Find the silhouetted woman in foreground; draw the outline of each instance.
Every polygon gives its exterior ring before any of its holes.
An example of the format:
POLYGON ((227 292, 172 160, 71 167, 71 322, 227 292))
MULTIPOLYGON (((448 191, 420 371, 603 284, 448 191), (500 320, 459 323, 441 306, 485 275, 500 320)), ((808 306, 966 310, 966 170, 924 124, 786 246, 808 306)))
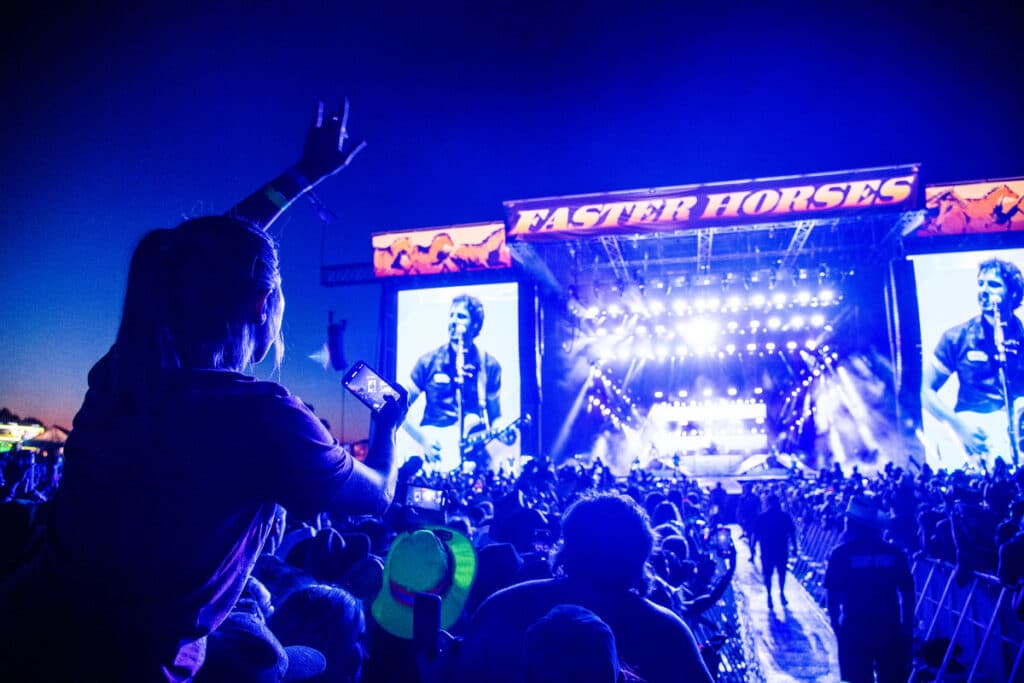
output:
POLYGON ((325 117, 321 105, 300 162, 238 206, 229 216, 202 217, 144 235, 131 260, 121 324, 114 345, 89 373, 89 388, 66 446, 66 469, 43 543, 15 576, 5 578, 0 593, 4 669, 24 670, 25 680, 188 680, 202 664, 206 636, 226 617, 241 591, 271 527, 278 503, 299 519, 324 511, 381 513, 394 490, 392 435, 406 408, 392 401, 372 419, 370 452, 364 464, 353 460, 302 402, 276 383, 256 380, 245 372, 275 349, 280 360, 283 298, 277 248, 264 229, 298 196, 348 163, 354 153, 344 155, 344 117, 325 117))

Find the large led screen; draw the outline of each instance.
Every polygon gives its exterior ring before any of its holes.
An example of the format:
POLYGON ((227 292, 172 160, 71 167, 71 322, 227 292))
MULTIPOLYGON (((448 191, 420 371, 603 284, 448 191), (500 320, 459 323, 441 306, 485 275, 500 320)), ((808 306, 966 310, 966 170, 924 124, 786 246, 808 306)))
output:
POLYGON ((397 440, 399 458, 403 460, 414 454, 426 457, 428 471, 446 472, 461 468, 518 469, 522 443, 518 430, 521 411, 518 298, 517 283, 496 283, 403 290, 397 293, 396 379, 411 393, 410 411, 397 440), (464 426, 460 447, 459 422, 464 426))
POLYGON ((998 455, 1010 464, 1012 455, 1009 431, 1010 417, 1006 410, 999 369, 1003 367, 1012 396, 1024 394, 1020 373, 1019 347, 1023 329, 1019 316, 1019 291, 1019 285, 1006 288, 1000 267, 994 279, 991 270, 979 275, 980 264, 998 259, 1018 268, 1024 265, 1024 249, 995 250, 919 255, 912 256, 916 283, 921 341, 922 377, 922 440, 926 448, 927 462, 934 468, 990 468, 998 455), (1003 323, 1001 339, 992 323, 997 308, 1001 309, 999 318, 1003 323), (938 387, 936 393, 930 395, 929 387, 938 387))

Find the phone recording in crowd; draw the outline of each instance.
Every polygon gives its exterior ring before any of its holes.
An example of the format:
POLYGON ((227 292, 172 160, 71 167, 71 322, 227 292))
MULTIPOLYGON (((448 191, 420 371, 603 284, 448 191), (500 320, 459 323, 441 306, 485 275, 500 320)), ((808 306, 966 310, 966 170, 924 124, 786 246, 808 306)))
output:
POLYGON ((384 407, 386 397, 390 397, 397 401, 401 400, 404 390, 387 381, 363 361, 357 361, 343 378, 343 385, 362 402, 375 412, 379 412, 384 407))
POLYGON ((405 505, 422 510, 437 511, 443 511, 445 502, 444 493, 442 490, 421 486, 409 486, 405 505))
POLYGON ((734 555, 736 551, 734 542, 732 536, 731 529, 725 526, 720 526, 715 533, 714 540, 715 547, 719 555, 725 557, 734 555))

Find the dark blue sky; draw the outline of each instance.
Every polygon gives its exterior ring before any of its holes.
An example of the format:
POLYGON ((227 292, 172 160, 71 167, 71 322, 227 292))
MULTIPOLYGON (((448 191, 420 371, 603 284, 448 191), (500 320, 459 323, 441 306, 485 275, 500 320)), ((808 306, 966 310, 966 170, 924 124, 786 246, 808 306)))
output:
MULTIPOLYGON (((328 309, 348 320, 347 357, 377 359, 377 288, 327 289, 319 287, 319 263, 369 262, 371 232, 502 218, 501 200, 921 162, 926 183, 1023 175, 1020 17, 982 5, 823 3, 544 3, 548 8, 519 2, 351 3, 320 1, 207 4, 200 10, 173 3, 126 8, 114 3, 62 13, 4 10, 5 94, 1 272, 5 319, 0 327, 0 406, 68 427, 84 393, 87 370, 114 338, 130 250, 145 231, 198 213, 223 212, 295 159, 316 98, 352 100, 351 132, 370 145, 351 168, 324 184, 318 195, 339 217, 321 241, 322 227, 308 203, 297 204, 277 226, 284 262, 287 352, 281 382, 311 403, 341 432, 342 404, 339 378, 306 358, 324 341, 328 309)), ((345 436, 356 439, 365 426, 365 409, 345 401, 345 436)))

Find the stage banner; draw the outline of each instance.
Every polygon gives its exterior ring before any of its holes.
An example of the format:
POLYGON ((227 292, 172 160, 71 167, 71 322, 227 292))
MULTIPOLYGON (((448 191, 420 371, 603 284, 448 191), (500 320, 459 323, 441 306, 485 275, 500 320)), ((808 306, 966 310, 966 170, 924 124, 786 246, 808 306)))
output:
POLYGON ((372 236, 374 276, 381 277, 448 273, 511 268, 511 255, 505 240, 505 225, 499 221, 490 223, 469 224, 400 232, 377 233, 372 236))
POLYGON ((914 232, 914 236, 925 237, 982 233, 997 233, 1024 230, 1024 178, 932 186, 925 187, 925 200, 926 216, 922 225, 914 232))
POLYGON ((881 209, 899 211, 917 208, 919 168, 917 164, 829 173, 659 188, 643 190, 511 201, 505 202, 508 240, 572 239, 607 234, 672 231, 747 224, 784 222, 850 215, 881 209))

